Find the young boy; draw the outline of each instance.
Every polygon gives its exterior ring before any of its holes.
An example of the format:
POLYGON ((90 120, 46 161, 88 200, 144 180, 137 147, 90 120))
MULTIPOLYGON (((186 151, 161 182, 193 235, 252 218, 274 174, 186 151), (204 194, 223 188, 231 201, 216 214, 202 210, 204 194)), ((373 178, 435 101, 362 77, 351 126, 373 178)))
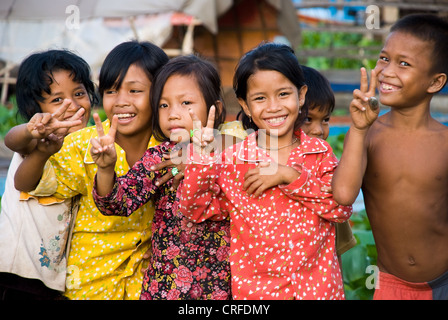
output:
MULTIPOLYGON (((311 137, 316 137, 325 140, 329 137, 329 126, 330 118, 335 106, 335 98, 329 82, 324 76, 315 69, 302 65, 302 68, 308 88, 305 98, 305 104, 308 108, 308 115, 304 123, 301 127, 306 134, 311 137)), ((341 255, 356 245, 356 240, 352 232, 349 222, 347 221, 341 223, 336 223, 336 251, 339 258, 340 259, 341 255)), ((339 261, 341 266, 341 259, 339 261)))
POLYGON ((361 69, 361 88, 354 91, 354 98, 350 106, 352 125, 346 137, 342 158, 333 178, 334 200, 345 205, 353 203, 361 187, 364 195, 366 210, 371 224, 377 247, 379 272, 374 299, 447 299, 448 292, 448 128, 431 117, 430 106, 432 97, 446 85, 448 70, 448 22, 433 15, 409 15, 401 19, 393 26, 382 50, 376 68, 372 72, 371 82, 369 88, 365 69, 361 69), (390 111, 378 118, 379 109, 369 107, 368 101, 373 95, 378 84, 380 103, 391 107, 390 111))

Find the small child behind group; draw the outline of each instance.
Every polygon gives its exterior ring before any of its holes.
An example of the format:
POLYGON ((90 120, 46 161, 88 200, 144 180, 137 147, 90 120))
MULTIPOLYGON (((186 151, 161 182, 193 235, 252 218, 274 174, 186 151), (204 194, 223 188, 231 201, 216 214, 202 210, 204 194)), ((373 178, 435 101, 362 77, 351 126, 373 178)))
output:
MULTIPOLYGON (((228 220, 218 221, 207 221, 197 224, 189 220, 178 210, 179 202, 178 194, 172 189, 173 179, 159 186, 156 182, 165 175, 168 169, 154 171, 154 166, 162 162, 165 154, 170 153, 176 145, 180 136, 184 142, 189 142, 194 123, 188 111, 193 110, 198 116, 203 126, 210 120, 217 126, 224 121, 225 111, 221 97, 221 82, 216 68, 210 63, 194 55, 173 58, 161 69, 154 80, 151 90, 151 103, 153 111, 153 120, 154 136, 163 143, 147 150, 143 156, 125 175, 117 177, 115 171, 116 153, 113 147, 116 118, 112 122, 111 129, 107 135, 102 134, 102 125, 96 120, 99 139, 92 139, 92 157, 98 166, 93 192, 93 196, 99 210, 105 215, 129 216, 136 210, 152 199, 155 203, 156 208, 152 226, 151 249, 152 253, 149 266, 145 273, 140 299, 147 300, 212 299, 217 300, 230 298, 230 268, 228 260, 230 233, 228 220)), ((169 170, 174 176, 180 174, 174 166, 169 170)), ((177 190, 181 190, 183 185, 182 181, 177 190)))
MULTIPOLYGON (((325 140, 328 138, 330 129, 329 126, 330 118, 335 106, 335 98, 329 82, 322 74, 313 68, 301 65, 308 88, 305 99, 305 104, 308 109, 308 115, 301 128, 309 137, 316 137, 325 140)), ((343 222, 335 224, 336 230, 336 250, 338 257, 356 245, 356 239, 353 234, 348 220, 343 222)))
POLYGON ((243 141, 226 149, 219 155, 206 155, 208 143, 205 136, 210 125, 203 129, 200 143, 195 139, 195 149, 201 149, 201 154, 190 155, 189 160, 197 162, 187 165, 180 200, 181 213, 199 223, 208 219, 221 220, 231 217, 231 241, 230 260, 232 279, 232 295, 234 299, 344 299, 343 283, 337 256, 335 252, 335 231, 334 222, 343 222, 351 216, 351 208, 338 205, 333 199, 331 193, 321 191, 324 187, 329 188, 334 170, 338 162, 329 145, 323 140, 306 136, 300 127, 307 113, 304 101, 307 89, 302 70, 292 49, 284 45, 265 43, 244 55, 240 61, 234 76, 234 90, 244 112, 242 121, 246 129, 251 128, 256 130, 243 141))

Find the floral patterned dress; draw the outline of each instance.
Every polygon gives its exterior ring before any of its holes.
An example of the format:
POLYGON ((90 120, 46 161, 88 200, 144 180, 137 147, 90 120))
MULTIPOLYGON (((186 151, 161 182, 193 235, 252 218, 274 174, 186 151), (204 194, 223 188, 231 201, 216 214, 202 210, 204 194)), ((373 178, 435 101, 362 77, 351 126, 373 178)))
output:
MULTIPOLYGON (((229 263, 230 239, 230 226, 228 218, 221 221, 205 221, 201 223, 195 223, 182 215, 178 209, 179 199, 175 191, 171 191, 172 180, 159 187, 153 183, 167 172, 167 168, 156 172, 150 171, 151 166, 163 161, 163 154, 169 153, 174 145, 168 141, 155 147, 148 149, 144 155, 129 171, 125 176, 117 177, 112 191, 104 197, 100 197, 96 191, 96 178, 93 192, 93 196, 99 210, 105 215, 113 215, 128 216, 152 198, 155 204, 155 212, 152 227, 152 254, 149 267, 145 272, 140 299, 165 299, 169 300, 192 299, 230 299, 230 267, 229 263)), ((182 182, 178 189, 182 189, 182 182)))

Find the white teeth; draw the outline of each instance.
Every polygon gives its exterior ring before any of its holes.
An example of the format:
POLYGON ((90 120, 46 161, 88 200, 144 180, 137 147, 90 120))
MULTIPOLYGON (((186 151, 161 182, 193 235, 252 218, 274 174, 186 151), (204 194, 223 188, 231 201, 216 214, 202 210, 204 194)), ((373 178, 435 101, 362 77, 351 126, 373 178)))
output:
POLYGON ((274 124, 279 123, 285 120, 286 118, 286 116, 282 116, 284 117, 270 118, 272 119, 266 119, 267 122, 274 124))
POLYGON ((384 84, 382 85, 383 89, 388 90, 392 90, 394 87, 390 85, 386 84, 384 84))
POLYGON ((117 117, 120 119, 130 118, 135 116, 135 114, 126 113, 124 114, 117 114, 117 117))

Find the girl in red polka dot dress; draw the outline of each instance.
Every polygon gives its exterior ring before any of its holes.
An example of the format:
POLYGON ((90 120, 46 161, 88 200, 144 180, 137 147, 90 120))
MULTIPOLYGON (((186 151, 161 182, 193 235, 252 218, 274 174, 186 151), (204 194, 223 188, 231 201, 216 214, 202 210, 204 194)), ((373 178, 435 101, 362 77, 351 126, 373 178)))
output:
POLYGON ((330 189, 331 180, 338 161, 328 143, 323 140, 306 136, 300 128, 308 112, 303 106, 307 88, 301 68, 292 49, 285 45, 265 43, 247 53, 240 61, 234 76, 234 89, 243 112, 243 126, 251 132, 245 140, 229 147, 218 155, 209 153, 211 124, 193 130, 193 151, 188 155, 189 163, 186 170, 180 203, 182 213, 194 221, 231 219, 230 261, 232 280, 232 295, 234 299, 344 299, 343 283, 340 268, 335 250, 335 222, 343 222, 351 216, 352 208, 338 205, 332 198, 332 194, 324 191, 330 189))

